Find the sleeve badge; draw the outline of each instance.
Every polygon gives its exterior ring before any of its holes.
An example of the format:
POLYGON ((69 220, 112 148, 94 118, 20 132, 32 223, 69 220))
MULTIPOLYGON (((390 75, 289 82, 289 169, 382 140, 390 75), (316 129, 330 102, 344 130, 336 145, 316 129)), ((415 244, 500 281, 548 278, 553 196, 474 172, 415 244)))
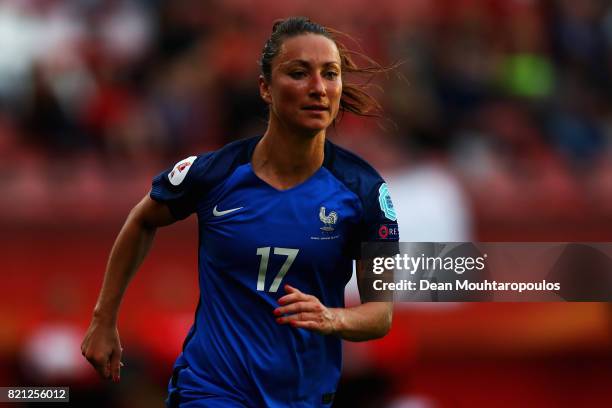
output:
POLYGON ((169 180, 172 185, 177 186, 182 183, 191 167, 193 163, 197 158, 197 156, 192 156, 180 161, 175 165, 173 169, 168 175, 169 180))
POLYGON ((378 199, 381 211, 383 212, 386 218, 392 221, 397 221, 397 216, 389 193, 388 188, 386 183, 382 183, 378 190, 379 194, 378 199))

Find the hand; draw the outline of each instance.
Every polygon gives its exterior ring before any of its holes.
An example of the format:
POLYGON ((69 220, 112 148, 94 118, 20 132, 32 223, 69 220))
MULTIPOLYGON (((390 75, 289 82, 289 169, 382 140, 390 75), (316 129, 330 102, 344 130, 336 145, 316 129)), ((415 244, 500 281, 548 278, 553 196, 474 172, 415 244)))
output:
POLYGON ((297 289, 289 285, 285 285, 284 288, 287 294, 278 300, 280 307, 274 310, 274 315, 277 316, 276 321, 280 324, 289 324, 294 327, 308 329, 324 335, 334 334, 338 331, 339 323, 339 315, 336 309, 331 309, 326 307, 314 296, 303 293, 297 289))
POLYGON ((102 322, 94 318, 86 334, 81 346, 82 355, 91 363, 101 377, 105 379, 111 379, 115 382, 119 382, 120 378, 120 369, 122 365, 121 360, 122 350, 120 342, 119 335, 116 325, 102 322))

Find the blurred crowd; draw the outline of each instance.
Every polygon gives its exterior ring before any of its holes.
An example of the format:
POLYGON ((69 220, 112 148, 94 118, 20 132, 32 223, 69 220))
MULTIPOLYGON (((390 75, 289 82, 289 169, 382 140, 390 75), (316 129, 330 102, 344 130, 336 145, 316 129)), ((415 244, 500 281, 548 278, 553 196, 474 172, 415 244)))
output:
MULTIPOLYGON (((372 89, 385 108, 386 116, 377 120, 345 115, 328 136, 368 160, 387 177, 399 215, 402 241, 612 241, 612 3, 607 0, 377 0, 291 0, 0 0, 0 246, 3 250, 0 320, 0 385, 71 384, 75 406, 161 406, 170 367, 192 318, 197 294, 194 270, 197 236, 189 223, 171 227, 158 238, 152 259, 131 286, 122 318, 122 334, 128 357, 122 384, 114 388, 97 380, 80 355, 78 347, 98 291, 108 250, 129 208, 147 192, 153 175, 183 158, 265 130, 268 111, 257 90, 258 58, 275 19, 300 14, 351 35, 343 41, 385 65, 400 64, 396 71, 376 79, 372 89)), ((445 304, 425 309, 398 308, 392 333, 381 343, 348 344, 344 378, 337 406, 515 406, 531 400, 537 406, 609 406, 610 357, 610 307, 604 304, 548 304, 445 304), (390 402, 386 395, 419 395, 439 398, 390 402), (485 395, 497 398, 494 402, 477 399, 485 395)))
POLYGON ((397 71, 378 81, 387 118, 365 121, 346 116, 333 136, 388 173, 400 171, 424 160, 436 160, 461 181, 485 217, 491 212, 510 218, 540 211, 566 215, 593 209, 612 214, 612 162, 610 158, 610 126, 612 115, 612 6, 603 0, 496 0, 380 1, 374 9, 368 1, 354 1, 349 8, 340 2, 210 1, 191 0, 165 1, 114 0, 110 1, 6 0, 0 3, 0 142, 2 184, 26 198, 46 188, 35 183, 42 173, 50 182, 98 185, 108 172, 143 169, 148 174, 196 151, 216 148, 229 141, 264 131, 267 111, 257 92, 258 57, 275 17, 302 13, 354 36, 349 43, 384 64, 403 62, 397 71))
MULTIPOLYGON (((394 73, 377 81, 387 116, 379 120, 362 120, 346 115, 330 137, 362 155, 386 174, 404 174, 425 161, 435 161, 468 192, 472 206, 481 220, 513 222, 537 215, 589 224, 584 214, 601 219, 612 219, 612 99, 612 6, 605 0, 384 0, 375 6, 364 0, 352 1, 350 8, 342 1, 289 2, 237 0, 92 0, 73 2, 58 0, 3 0, 0 9, 0 184, 14 199, 26 202, 46 201, 50 192, 59 190, 82 197, 93 196, 129 174, 132 180, 143 180, 186 155, 218 147, 229 141, 263 132, 268 111, 257 93, 258 57, 275 18, 301 14, 348 33, 356 40, 347 43, 384 64, 403 62, 394 73)), ((44 210, 33 208, 28 216, 44 210)))

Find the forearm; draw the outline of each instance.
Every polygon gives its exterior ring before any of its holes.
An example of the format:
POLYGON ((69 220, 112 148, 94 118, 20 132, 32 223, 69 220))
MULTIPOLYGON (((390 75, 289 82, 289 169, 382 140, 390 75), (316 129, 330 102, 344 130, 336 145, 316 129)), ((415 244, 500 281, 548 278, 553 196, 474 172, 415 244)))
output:
POLYGON ((388 302, 368 302, 354 307, 346 308, 336 308, 331 310, 335 317, 334 332, 343 339, 350 341, 363 341, 370 340, 382 337, 387 334, 391 326, 392 318, 392 303, 388 302))
POLYGON ((132 210, 118 236, 111 251, 107 265, 103 283, 94 311, 94 317, 115 323, 122 298, 129 282, 142 262, 151 247, 156 230, 156 227, 148 225, 132 210))

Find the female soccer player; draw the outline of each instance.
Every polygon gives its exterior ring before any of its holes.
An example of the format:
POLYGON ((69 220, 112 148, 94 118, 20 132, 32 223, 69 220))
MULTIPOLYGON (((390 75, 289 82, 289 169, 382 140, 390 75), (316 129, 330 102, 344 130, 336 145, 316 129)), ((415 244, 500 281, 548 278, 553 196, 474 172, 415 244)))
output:
POLYGON ((129 281, 147 253, 157 228, 197 213, 199 224, 199 280, 201 293, 193 325, 188 334, 170 380, 167 404, 171 407, 303 407, 328 406, 332 402, 341 371, 341 339, 360 341, 383 337, 391 327, 392 304, 376 301, 344 309, 344 288, 351 275, 353 258, 357 260, 361 241, 398 240, 396 218, 386 185, 374 169, 361 159, 326 140, 326 131, 341 110, 366 115, 379 105, 360 86, 343 83, 343 73, 359 71, 343 46, 337 43, 331 31, 305 18, 291 18, 276 23, 261 55, 260 95, 269 106, 269 124, 264 136, 233 142, 220 150, 187 158, 154 178, 152 189, 132 210, 113 247, 92 321, 82 345, 82 352, 102 377, 119 381, 121 349, 117 326, 118 307, 129 281))

